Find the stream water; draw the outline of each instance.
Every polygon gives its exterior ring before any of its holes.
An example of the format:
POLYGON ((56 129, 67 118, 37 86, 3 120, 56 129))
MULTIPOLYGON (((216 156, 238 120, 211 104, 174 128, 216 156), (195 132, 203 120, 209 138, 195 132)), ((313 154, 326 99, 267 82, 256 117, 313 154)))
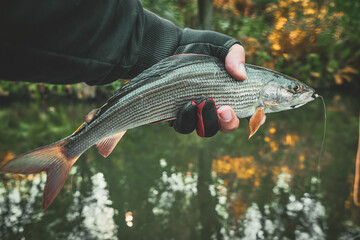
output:
MULTIPOLYGON (((25 176, 6 174, 0 174, 0 239, 201 239, 355 239, 360 237, 360 209, 354 206, 352 200, 355 160, 358 138, 360 97, 343 95, 335 92, 325 94, 327 106, 327 129, 323 156, 320 160, 324 121, 323 107, 319 99, 298 109, 267 115, 267 121, 251 139, 247 139, 248 133, 247 120, 243 119, 238 130, 229 134, 219 133, 211 139, 201 139, 194 133, 187 135, 178 134, 165 123, 145 126, 128 131, 110 156, 105 158, 98 154, 96 148, 92 148, 83 154, 72 169, 64 186, 55 200, 45 212, 41 210, 42 194, 46 178, 45 174, 25 176)), ((0 157, 4 159, 53 142, 71 134, 83 121, 85 113, 103 103, 91 104, 66 101, 57 103, 24 101, 2 101, 0 109, 0 157)))

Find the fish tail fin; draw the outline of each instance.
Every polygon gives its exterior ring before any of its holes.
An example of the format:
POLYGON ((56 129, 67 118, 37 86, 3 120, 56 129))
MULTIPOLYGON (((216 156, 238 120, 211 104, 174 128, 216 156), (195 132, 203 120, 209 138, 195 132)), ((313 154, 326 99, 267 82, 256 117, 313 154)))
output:
POLYGON ((33 150, 18 156, 6 162, 0 163, 0 172, 8 173, 29 174, 39 173, 45 171, 47 175, 46 183, 43 195, 43 200, 42 209, 45 210, 52 202, 60 191, 71 168, 76 161, 81 156, 69 156, 68 152, 65 145, 67 138, 64 139, 52 144, 33 150))

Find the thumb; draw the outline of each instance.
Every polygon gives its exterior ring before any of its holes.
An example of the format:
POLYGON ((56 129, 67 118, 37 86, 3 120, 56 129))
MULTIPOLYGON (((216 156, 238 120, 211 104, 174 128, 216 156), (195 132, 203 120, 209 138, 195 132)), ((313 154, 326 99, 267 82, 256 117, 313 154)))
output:
POLYGON ((231 107, 227 106, 222 106, 217 110, 219 122, 220 122, 220 128, 219 130, 224 133, 228 133, 233 131, 237 129, 239 126, 239 120, 236 115, 234 111, 231 107))
POLYGON ((242 81, 246 79, 245 62, 245 51, 243 47, 239 44, 234 44, 230 49, 225 59, 225 66, 230 75, 234 77, 236 79, 242 81))

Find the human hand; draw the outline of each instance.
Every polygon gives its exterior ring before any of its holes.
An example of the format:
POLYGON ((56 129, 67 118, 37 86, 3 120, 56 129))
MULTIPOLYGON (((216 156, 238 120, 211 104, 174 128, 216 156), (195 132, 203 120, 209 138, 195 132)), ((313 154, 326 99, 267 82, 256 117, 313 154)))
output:
MULTIPOLYGON (((216 134, 218 130, 224 133, 228 133, 233 131, 239 127, 239 120, 233 110, 230 106, 222 106, 217 110, 214 101, 210 98, 206 98, 196 102, 194 101, 184 105, 178 114, 178 118, 172 124, 176 131, 186 134, 192 132, 195 128, 198 135, 202 137, 210 137, 216 134)), ((242 81, 246 79, 245 62, 245 52, 243 47, 239 44, 234 44, 230 49, 225 59, 225 66, 230 75, 232 75, 236 80, 242 81)))
MULTIPOLYGON (((225 66, 230 75, 232 75, 236 80, 243 81, 246 79, 245 62, 245 52, 243 47, 239 44, 235 44, 230 48, 225 60, 225 66)), ((239 120, 236 115, 234 111, 231 107, 227 106, 221 106, 217 111, 218 116, 219 124, 220 125, 219 130, 224 133, 228 133, 233 131, 238 128, 239 124, 239 120)))

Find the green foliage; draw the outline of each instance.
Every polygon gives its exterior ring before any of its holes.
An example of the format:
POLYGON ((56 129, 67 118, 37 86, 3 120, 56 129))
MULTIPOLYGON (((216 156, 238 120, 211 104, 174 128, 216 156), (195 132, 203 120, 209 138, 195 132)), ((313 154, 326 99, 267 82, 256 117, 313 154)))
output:
POLYGON ((60 96, 64 96, 72 90, 70 89, 76 90, 76 85, 58 85, 39 83, 20 82, 16 82, 0 80, 0 96, 5 97, 10 95, 27 96, 27 95, 33 98, 37 99, 41 97, 50 93, 55 94, 60 96))
POLYGON ((197 13, 197 1, 193 1, 165 0, 142 0, 143 7, 153 12, 166 19, 171 21, 181 28, 188 27, 193 27, 198 24, 197 13))
POLYGON ((360 85, 356 80, 360 75, 357 67, 360 63, 360 32, 356 30, 360 24, 359 1, 298 1, 292 0, 270 1, 258 1, 254 0, 245 2, 235 0, 229 1, 216 0, 217 5, 215 18, 216 30, 242 40, 246 53, 247 62, 275 69, 286 74, 293 76, 315 87, 322 87, 345 84, 355 87, 360 85))

